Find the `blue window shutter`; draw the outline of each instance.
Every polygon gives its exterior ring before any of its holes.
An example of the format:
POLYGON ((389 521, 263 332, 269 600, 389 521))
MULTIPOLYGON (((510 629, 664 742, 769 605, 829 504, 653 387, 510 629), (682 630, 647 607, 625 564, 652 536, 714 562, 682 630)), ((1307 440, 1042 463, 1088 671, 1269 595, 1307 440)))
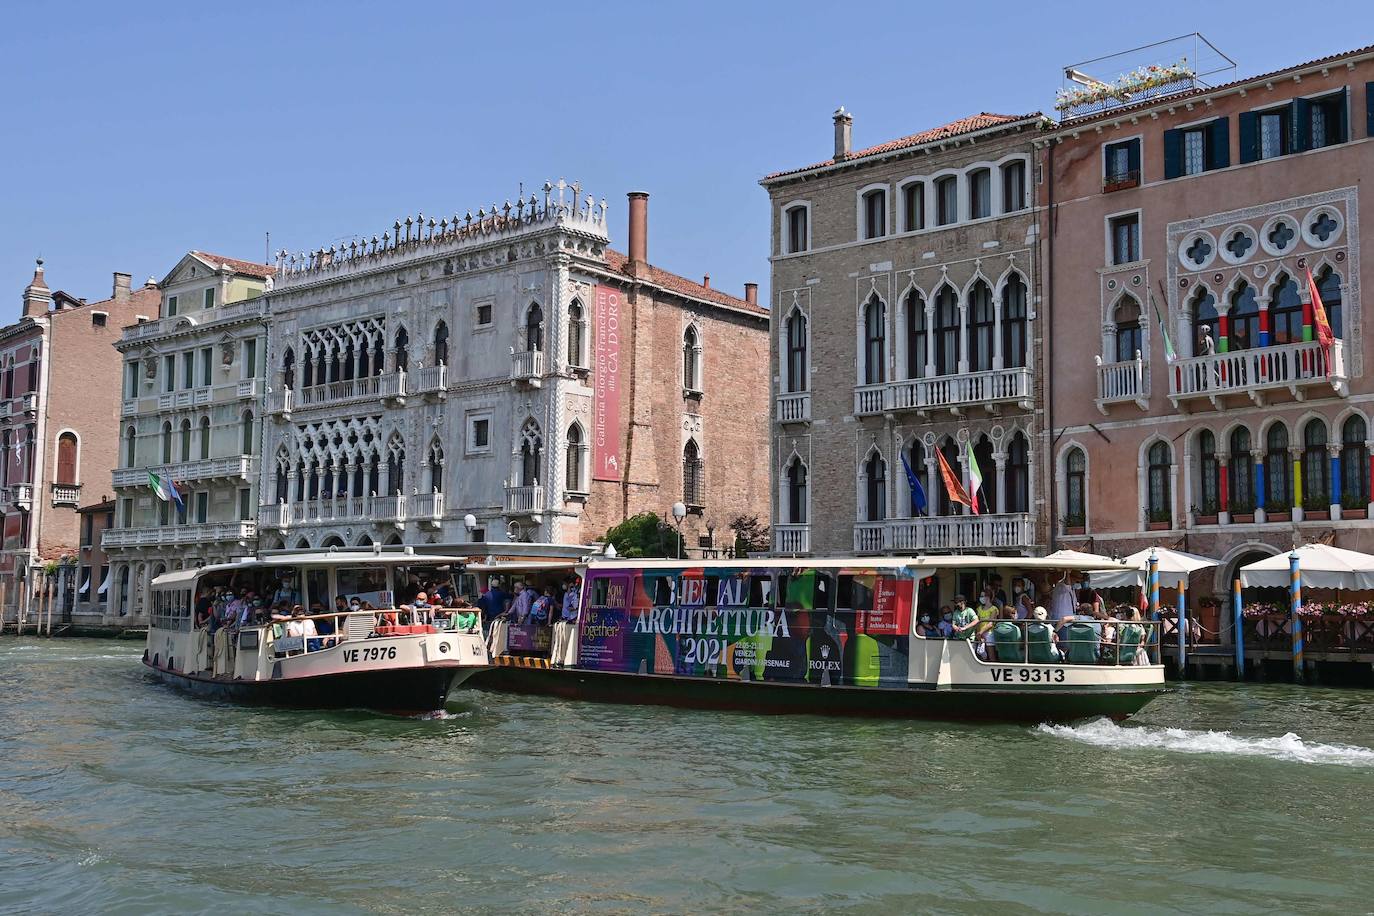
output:
POLYGON ((1343 143, 1349 141, 1348 89, 1344 87, 1336 94, 1337 102, 1337 122, 1335 143, 1343 143))
POLYGON ((1296 98, 1290 103, 1289 120, 1289 147, 1288 152, 1293 153, 1305 151, 1311 148, 1311 103, 1306 99, 1296 98))
POLYGON ((1128 141, 1127 152, 1127 164, 1128 170, 1136 173, 1139 178, 1144 179, 1140 176, 1141 160, 1140 139, 1128 141))
POLYGON ((1246 112, 1239 115, 1239 162, 1244 163, 1256 161, 1258 157, 1258 112, 1246 112))
POLYGON ((1211 122, 1207 127, 1207 161, 1206 166, 1208 170, 1224 168, 1230 166, 1229 123, 1229 117, 1220 117, 1211 122))
POLYGON ((1163 151, 1164 173, 1165 179, 1172 179, 1178 177, 1182 174, 1182 161, 1183 131, 1179 129, 1171 129, 1165 131, 1163 135, 1163 151))
POLYGON ((1366 137, 1374 137, 1374 82, 1366 82, 1366 137))

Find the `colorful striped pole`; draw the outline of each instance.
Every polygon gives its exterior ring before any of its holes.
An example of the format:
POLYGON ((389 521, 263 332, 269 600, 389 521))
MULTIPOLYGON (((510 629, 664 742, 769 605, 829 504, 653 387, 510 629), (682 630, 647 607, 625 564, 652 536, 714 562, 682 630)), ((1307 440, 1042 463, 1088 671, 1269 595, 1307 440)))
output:
POLYGON ((1238 577, 1233 580, 1233 633, 1235 658, 1237 677, 1243 681, 1245 677, 1245 666, 1242 603, 1241 583, 1238 577))
POLYGON ((1290 585, 1292 652, 1292 657, 1295 682, 1303 681, 1303 653, 1304 643, 1300 613, 1302 604, 1300 559, 1295 549, 1289 556, 1290 564, 1290 585))
POLYGON ((1186 669, 1186 650, 1187 616, 1186 600, 1187 592, 1187 579, 1185 577, 1180 579, 1178 587, 1177 610, 1178 644, 1178 677, 1183 680, 1186 669))
POLYGON ((1159 562, 1154 548, 1152 547, 1148 562, 1149 606, 1150 619, 1155 623, 1153 636, 1150 641, 1152 663, 1159 664, 1161 660, 1158 656, 1160 616, 1160 603, 1159 562))

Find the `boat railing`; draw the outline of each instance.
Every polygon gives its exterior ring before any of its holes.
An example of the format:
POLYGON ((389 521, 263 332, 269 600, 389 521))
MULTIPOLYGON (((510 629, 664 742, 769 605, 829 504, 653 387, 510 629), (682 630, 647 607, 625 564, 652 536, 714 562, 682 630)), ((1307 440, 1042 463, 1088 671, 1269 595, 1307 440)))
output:
MULTIPOLYGON (((424 635, 447 631, 468 632, 457 628, 457 614, 450 608, 447 617, 439 617, 442 608, 412 609, 395 607, 276 618, 268 622, 253 624, 239 630, 259 630, 263 642, 277 657, 296 656, 330 649, 343 642, 384 637, 424 635), (313 620, 316 631, 315 635, 291 635, 291 624, 313 620), (325 622, 333 632, 320 632, 321 622, 325 622)), ((183 629, 190 629, 189 620, 183 629)))
MULTIPOLYGON (((992 618, 980 622, 972 641, 978 661, 988 664, 1026 664, 1128 666, 1159 663, 1160 631, 1162 621, 1072 618, 1053 623, 1049 620, 992 618), (998 639, 997 627, 1014 624, 1019 635, 1013 639, 998 639), (983 655, 977 654, 978 647, 983 649, 983 655)), ((966 638, 955 636, 946 639, 966 638)))

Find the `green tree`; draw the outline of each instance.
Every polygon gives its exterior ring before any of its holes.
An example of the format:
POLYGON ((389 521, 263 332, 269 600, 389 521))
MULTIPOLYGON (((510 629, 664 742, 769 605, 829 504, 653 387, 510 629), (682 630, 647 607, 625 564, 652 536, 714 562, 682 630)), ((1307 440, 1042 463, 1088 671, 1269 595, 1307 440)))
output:
POLYGON ((629 518, 609 530, 602 540, 614 546, 619 556, 629 558, 660 558, 675 556, 677 532, 653 512, 644 512, 629 518))
POLYGON ((769 526, 762 524, 756 516, 741 516, 734 517, 728 525, 735 535, 735 553, 737 557, 744 557, 757 553, 767 552, 771 546, 771 539, 769 526))

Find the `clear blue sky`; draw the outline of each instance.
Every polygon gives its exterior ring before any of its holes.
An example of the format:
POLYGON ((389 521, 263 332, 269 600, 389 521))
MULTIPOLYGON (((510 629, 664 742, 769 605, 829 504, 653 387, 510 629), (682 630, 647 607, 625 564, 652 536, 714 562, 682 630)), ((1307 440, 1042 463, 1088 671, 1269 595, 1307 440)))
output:
POLYGON ((738 293, 749 279, 767 286, 768 207, 759 176, 829 157, 832 112, 841 103, 855 114, 854 145, 866 146, 979 111, 1051 111, 1062 65, 1190 31, 1200 30, 1251 74, 1374 42, 1368 2, 1155 2, 1126 9, 1078 4, 966 3, 544 3, 532 2, 237 4, 222 6, 138 3, 10 4, 0 38, 1 109, 6 137, 0 153, 0 320, 13 320, 36 254, 45 257, 50 285, 93 300, 108 295, 111 270, 161 277, 191 247, 258 260, 270 229, 274 248, 307 249, 356 233, 371 235, 408 213, 450 214, 504 200, 549 178, 575 179, 613 206, 612 241, 623 249, 626 190, 650 191, 650 260, 664 267, 738 293))

